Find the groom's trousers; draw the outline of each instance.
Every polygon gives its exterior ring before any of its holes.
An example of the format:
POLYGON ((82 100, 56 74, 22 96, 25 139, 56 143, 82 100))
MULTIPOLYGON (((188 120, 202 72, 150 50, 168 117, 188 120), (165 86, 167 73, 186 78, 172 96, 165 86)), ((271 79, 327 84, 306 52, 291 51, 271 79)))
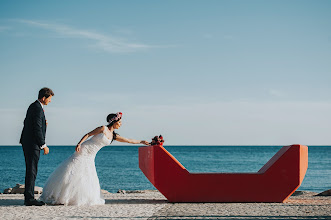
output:
POLYGON ((33 200, 34 198, 34 194, 35 182, 37 174, 39 157, 40 157, 40 150, 34 149, 30 146, 23 145, 23 149, 24 153, 26 167, 25 184, 25 189, 24 193, 25 201, 33 200))

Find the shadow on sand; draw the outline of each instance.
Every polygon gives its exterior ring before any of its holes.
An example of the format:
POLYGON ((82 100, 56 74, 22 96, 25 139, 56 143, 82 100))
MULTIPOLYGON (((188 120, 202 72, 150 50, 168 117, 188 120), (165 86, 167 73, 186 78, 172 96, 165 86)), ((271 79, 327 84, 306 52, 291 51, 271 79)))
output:
MULTIPOLYGON (((144 199, 116 199, 112 200, 110 199, 106 199, 105 202, 105 204, 159 204, 168 203, 167 200, 162 200, 144 199)), ((0 202, 0 206, 23 206, 24 204, 24 200, 22 199, 1 199, 0 202)), ((50 204, 46 204, 51 206, 53 206, 50 204)))
POLYGON ((147 199, 106 199, 105 202, 105 204, 159 204, 168 203, 168 201, 167 200, 163 200, 147 199))

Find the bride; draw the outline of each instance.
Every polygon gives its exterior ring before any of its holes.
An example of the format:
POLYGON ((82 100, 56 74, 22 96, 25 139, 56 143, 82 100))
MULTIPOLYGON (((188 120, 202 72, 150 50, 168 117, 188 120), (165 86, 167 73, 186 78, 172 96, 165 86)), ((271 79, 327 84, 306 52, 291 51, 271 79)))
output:
POLYGON ((109 125, 99 127, 88 133, 80 140, 76 147, 76 151, 67 159, 60 164, 47 180, 43 190, 43 193, 39 199, 49 204, 78 205, 91 205, 104 204, 105 202, 101 193, 99 181, 96 170, 94 161, 97 153, 101 148, 112 143, 113 140, 134 144, 142 144, 149 145, 148 141, 142 141, 124 138, 113 131, 121 127, 122 112, 119 112, 115 114, 109 114, 107 118, 109 125), (93 138, 87 139, 92 136, 93 138))

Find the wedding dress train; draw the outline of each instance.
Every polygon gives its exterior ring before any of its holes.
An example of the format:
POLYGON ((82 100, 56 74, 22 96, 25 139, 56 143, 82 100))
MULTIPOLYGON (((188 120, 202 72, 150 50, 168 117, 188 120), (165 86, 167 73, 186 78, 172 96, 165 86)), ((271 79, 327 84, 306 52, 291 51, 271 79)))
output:
POLYGON ((46 203, 51 204, 78 205, 97 205, 105 203, 100 189, 100 185, 95 166, 95 157, 98 151, 103 147, 110 144, 113 140, 109 140, 103 133, 94 136, 90 139, 81 144, 81 150, 72 154, 69 158, 62 162, 50 176, 46 182, 40 199, 46 203))

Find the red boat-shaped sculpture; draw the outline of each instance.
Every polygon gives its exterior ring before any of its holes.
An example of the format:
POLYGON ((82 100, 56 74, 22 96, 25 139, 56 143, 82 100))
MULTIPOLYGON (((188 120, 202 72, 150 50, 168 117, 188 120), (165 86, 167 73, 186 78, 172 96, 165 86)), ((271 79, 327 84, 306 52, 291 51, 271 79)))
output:
POLYGON ((169 202, 283 202, 299 187, 303 180, 308 166, 308 146, 299 145, 283 146, 257 173, 189 173, 186 168, 161 145, 153 145, 155 146, 139 147, 139 167, 152 184, 167 198, 169 202))

